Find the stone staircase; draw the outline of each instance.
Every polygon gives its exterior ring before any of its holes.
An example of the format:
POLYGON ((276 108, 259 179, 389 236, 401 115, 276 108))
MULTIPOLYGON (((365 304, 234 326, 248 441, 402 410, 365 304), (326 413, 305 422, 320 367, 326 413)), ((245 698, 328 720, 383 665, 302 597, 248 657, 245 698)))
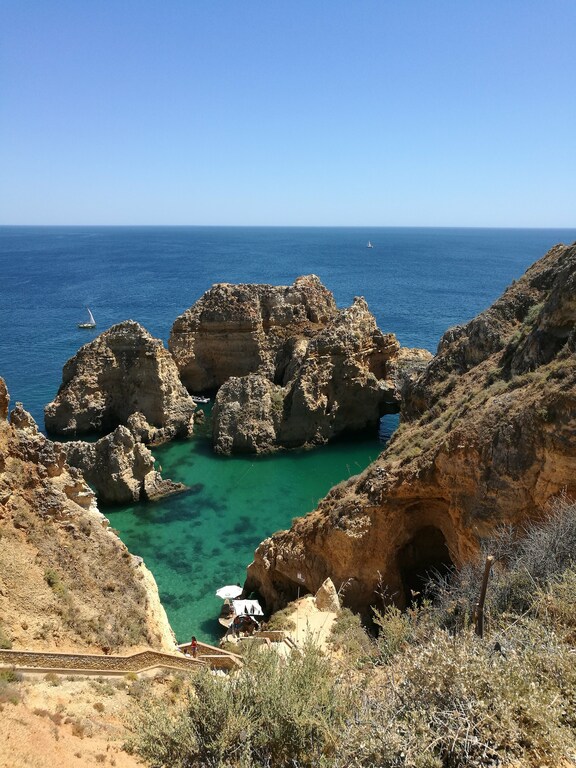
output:
POLYGON ((151 649, 124 656, 9 650, 0 650, 0 669, 11 669, 27 676, 51 673, 64 676, 85 676, 120 677, 129 674, 140 676, 152 675, 159 671, 189 671, 206 667, 215 670, 230 671, 241 666, 241 657, 203 643, 199 643, 196 659, 181 652, 169 653, 160 652, 151 649))

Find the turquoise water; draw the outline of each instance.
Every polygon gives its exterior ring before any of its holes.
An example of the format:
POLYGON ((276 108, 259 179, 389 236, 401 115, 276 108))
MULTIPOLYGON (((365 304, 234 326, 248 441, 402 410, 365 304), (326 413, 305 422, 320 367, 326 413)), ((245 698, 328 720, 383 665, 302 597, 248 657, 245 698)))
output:
MULTIPOLYGON (((188 493, 152 504, 139 504, 120 509, 102 509, 131 551, 143 557, 154 573, 164 605, 179 641, 187 640, 192 633, 207 641, 214 641, 223 634, 216 619, 222 602, 213 594, 218 587, 232 583, 244 583, 246 565, 253 559, 254 550, 263 539, 276 531, 290 527, 292 519, 313 510, 319 501, 336 483, 363 470, 382 451, 382 444, 376 437, 368 439, 340 442, 315 450, 283 453, 268 457, 245 457, 227 458, 213 456, 208 440, 196 439, 155 449, 154 453, 166 476, 192 486, 188 493)), ((385 417, 391 431, 398 417, 385 417)))
MULTIPOLYGON (((44 405, 55 397, 64 364, 80 346, 115 323, 131 318, 143 324, 153 335, 166 341, 173 321, 215 282, 265 282, 277 285, 291 284, 298 275, 315 273, 334 294, 339 307, 348 306, 356 295, 364 295, 382 331, 395 333, 402 344, 435 350, 441 334, 451 325, 463 323, 491 304, 509 283, 557 242, 574 242, 576 230, 380 228, 111 227, 0 227, 0 375, 6 380, 13 402, 21 400, 42 428, 44 405), (86 305, 93 310, 98 326, 95 332, 78 330, 76 324, 86 317, 86 305), (365 249, 369 239, 375 248, 365 249)), ((290 525, 292 518, 309 512, 335 483, 361 471, 383 448, 377 435, 364 440, 340 443, 311 452, 281 454, 271 458, 217 458, 202 439, 154 450, 166 476, 193 486, 188 494, 156 504, 104 510, 131 550, 143 557, 156 578, 170 620, 181 641, 193 633, 207 640, 217 638, 214 618, 220 605, 213 591, 227 582, 242 582, 254 550, 263 538, 290 525)), ((394 427, 394 417, 386 419, 384 433, 394 427)))

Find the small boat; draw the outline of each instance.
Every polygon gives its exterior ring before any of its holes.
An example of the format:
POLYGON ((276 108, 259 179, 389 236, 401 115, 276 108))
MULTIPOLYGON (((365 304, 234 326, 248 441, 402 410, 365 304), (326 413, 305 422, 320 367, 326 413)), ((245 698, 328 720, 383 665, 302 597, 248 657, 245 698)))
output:
POLYGON ((258 617, 264 616, 262 608, 257 600, 253 600, 225 599, 218 621, 223 626, 227 629, 241 630, 246 626, 258 627, 258 617))
POLYGON ((96 323, 91 311, 88 307, 87 310, 90 319, 86 322, 78 323, 77 327, 83 329, 92 329, 96 327, 96 323))
POLYGON ((195 402, 199 404, 205 404, 210 402, 210 398, 208 397, 191 395, 191 399, 195 402))
POLYGON ((372 241, 368 241, 367 246, 367 248, 373 248, 373 246, 371 242, 372 241))
POLYGON ((219 623, 223 626, 227 628, 231 625, 235 615, 232 601, 240 596, 243 590, 241 586, 232 584, 219 588, 216 592, 216 596, 220 598, 224 601, 220 612, 219 623))

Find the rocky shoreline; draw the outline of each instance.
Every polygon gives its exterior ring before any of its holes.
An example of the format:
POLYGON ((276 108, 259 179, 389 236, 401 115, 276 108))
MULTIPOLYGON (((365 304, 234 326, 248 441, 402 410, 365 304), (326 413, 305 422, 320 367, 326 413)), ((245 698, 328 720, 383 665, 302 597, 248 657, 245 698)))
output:
MULTIPOLYGON (((192 393, 217 391, 212 418, 213 447, 217 453, 261 453, 325 443, 338 435, 375 426, 386 409, 401 409, 401 424, 383 454, 362 474, 336 486, 311 514, 261 543, 248 570, 246 589, 258 591, 271 611, 280 608, 302 590, 314 593, 328 577, 344 592, 344 604, 366 614, 384 588, 389 599, 405 606, 430 571, 458 567, 477 553, 483 539, 501 524, 517 525, 545 511, 546 504, 561 494, 576 496, 576 308, 576 246, 557 246, 516 281, 493 306, 465 326, 447 330, 434 357, 425 351, 402 348, 394 335, 380 331, 363 298, 339 311, 331 294, 314 275, 300 278, 290 287, 218 284, 173 323, 168 349, 133 320, 117 324, 83 347, 64 367, 62 384, 54 401, 46 407, 46 426, 50 433, 71 436, 100 432, 99 442, 75 441, 60 445, 44 438, 23 408, 17 404, 8 421, 8 396, 4 386, 0 392, 1 418, 5 445, 0 464, 4 492, 0 499, 0 512, 14 538, 25 543, 29 530, 36 531, 38 519, 52 537, 72 536, 63 549, 74 551, 74 541, 91 536, 94 525, 74 520, 80 513, 99 516, 89 482, 103 501, 120 504, 153 499, 185 489, 160 475, 148 446, 191 436, 199 416, 192 393), (7 490, 19 482, 27 492, 7 490), (24 483, 26 470, 34 479, 24 483)), ((148 591, 144 602, 158 617, 155 643, 172 643, 158 598, 148 591)), ((118 539, 116 560, 130 559, 118 539)))
POLYGON ((323 444, 342 434, 376 428, 382 414, 400 408, 401 387, 423 369, 432 357, 428 351, 402 348, 393 334, 381 332, 364 299, 356 298, 352 306, 339 311, 331 292, 313 275, 298 278, 292 286, 216 284, 172 324, 168 350, 134 320, 117 324, 80 349, 64 366, 62 383, 54 400, 45 407, 45 427, 51 436, 104 435, 97 444, 77 440, 64 446, 69 463, 82 471, 102 502, 113 503, 158 499, 186 488, 161 477, 146 446, 193 436, 194 422, 205 415, 195 407, 194 393, 217 391, 212 417, 212 441, 216 454, 264 453, 323 444))
POLYGON ((346 584, 344 604, 367 615, 383 590, 396 604, 405 605, 422 589, 424 578, 432 572, 460 566, 478 553, 482 540, 502 525, 522 526, 527 520, 546 515, 547 506, 560 496, 576 498, 576 246, 556 246, 508 289, 495 304, 465 326, 451 329, 443 336, 436 356, 415 380, 404 383, 401 424, 383 454, 364 473, 335 487, 311 514, 294 522, 291 530, 277 533, 261 544, 248 571, 247 588, 259 590, 272 610, 281 607, 304 589, 313 593, 328 576, 339 589, 346 584))
POLYGON ((140 559, 132 556, 98 509, 94 494, 79 471, 68 464, 64 449, 41 434, 32 418, 19 403, 9 413, 9 397, 4 381, 0 379, 0 595, 0 630, 3 646, 30 650, 57 649, 64 651, 81 649, 110 652, 129 648, 148 647, 169 651, 174 649, 175 639, 159 597, 155 581, 140 559))

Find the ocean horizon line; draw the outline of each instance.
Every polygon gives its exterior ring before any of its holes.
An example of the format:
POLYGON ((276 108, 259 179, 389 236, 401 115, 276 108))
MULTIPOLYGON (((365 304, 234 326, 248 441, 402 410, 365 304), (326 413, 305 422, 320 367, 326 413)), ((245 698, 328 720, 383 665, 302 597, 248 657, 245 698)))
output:
POLYGON ((0 224, 0 229, 72 229, 76 228, 109 229, 159 229, 163 228, 182 229, 259 229, 328 230, 395 230, 476 230, 480 231, 491 230, 520 231, 532 230, 539 231, 566 230, 576 230, 576 225, 534 226, 470 225, 335 225, 321 224, 314 225, 282 224, 130 224, 126 223, 120 224, 85 224, 0 224))

